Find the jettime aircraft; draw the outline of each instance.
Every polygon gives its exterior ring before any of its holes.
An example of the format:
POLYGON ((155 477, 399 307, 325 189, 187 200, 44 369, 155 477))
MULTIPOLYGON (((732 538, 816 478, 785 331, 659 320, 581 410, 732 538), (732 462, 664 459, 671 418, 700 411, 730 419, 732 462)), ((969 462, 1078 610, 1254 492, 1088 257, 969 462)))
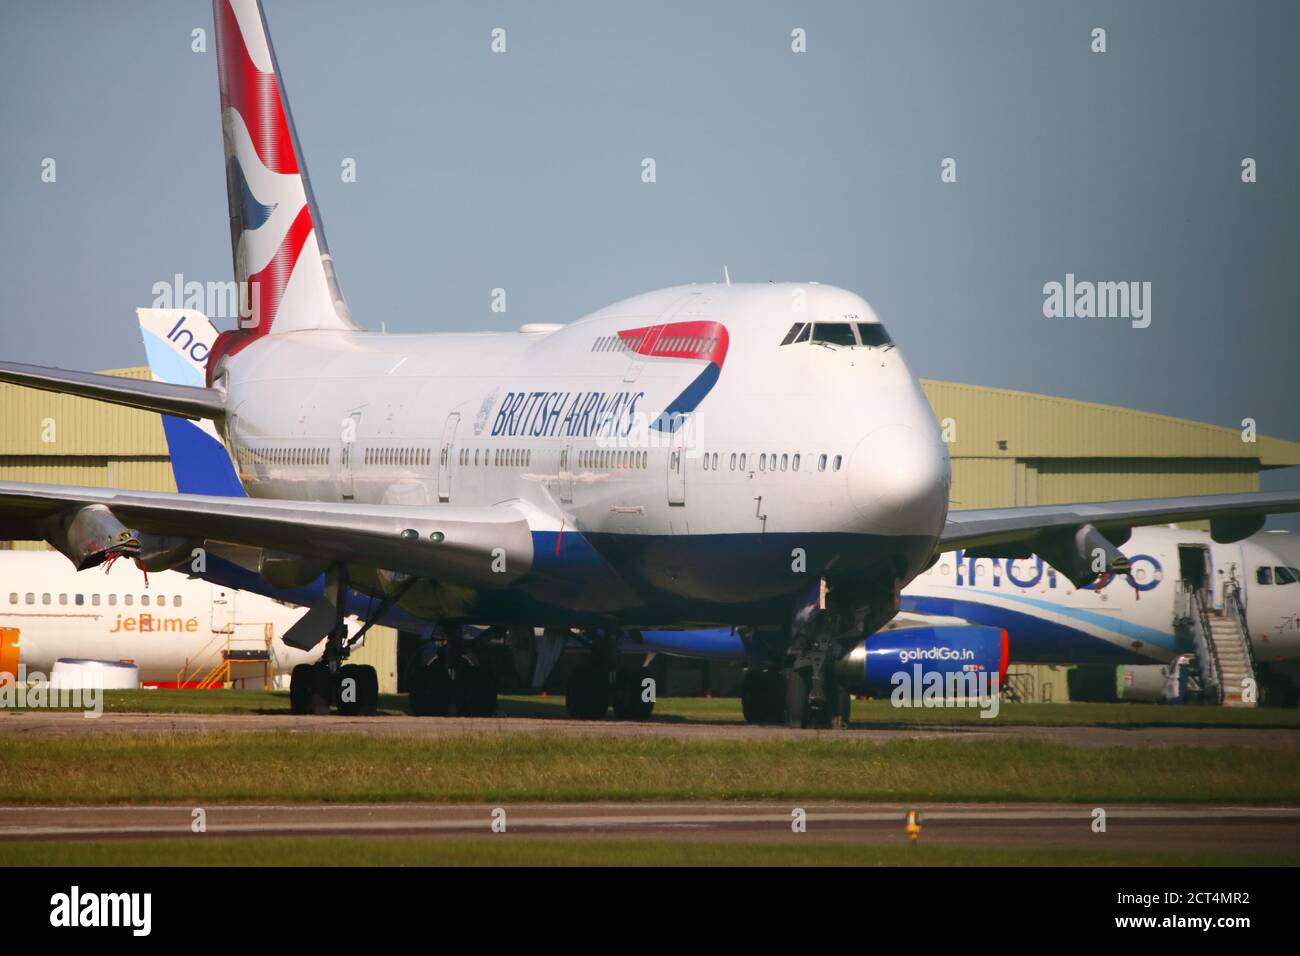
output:
POLYGON ((860 295, 815 283, 685 285, 634 296, 564 326, 525 325, 516 333, 386 335, 363 331, 349 315, 327 247, 262 9, 255 0, 215 0, 214 9, 235 278, 249 308, 239 328, 222 333, 206 361, 206 385, 192 388, 0 362, 0 379, 215 423, 248 497, 162 494, 0 482, 0 536, 48 540, 82 569, 122 553, 155 570, 186 560, 197 545, 257 549, 261 575, 280 587, 325 577, 324 594, 284 639, 303 648, 328 637, 320 665, 295 674, 295 701, 326 701, 349 648, 344 616, 349 587, 377 599, 376 616, 394 608, 437 625, 446 639, 417 680, 411 700, 418 713, 492 712, 495 684, 463 637, 466 626, 580 628, 592 654, 568 689, 578 716, 604 715, 613 688, 638 684, 611 680, 620 634, 735 626, 770 662, 750 682, 751 713, 822 726, 843 710, 846 694, 833 666, 897 613, 899 592, 943 550, 1041 555, 1077 584, 1129 568, 1120 546, 1133 526, 1210 518, 1217 540, 1238 540, 1258 530, 1268 512, 1300 510, 1300 493, 1247 494, 948 513, 950 463, 933 415, 899 349, 860 295))
POLYGON ((282 636, 301 615, 301 608, 164 570, 150 577, 146 588, 137 570, 118 564, 110 574, 78 574, 61 555, 50 552, 0 551, 0 627, 18 629, 14 641, 0 636, 0 673, 20 680, 22 671, 50 675, 56 662, 65 658, 135 663, 143 684, 175 686, 201 685, 218 674, 218 665, 230 661, 230 682, 247 686, 262 686, 266 677, 290 673, 296 665, 312 663, 320 657, 321 648, 302 650, 284 645, 282 636))

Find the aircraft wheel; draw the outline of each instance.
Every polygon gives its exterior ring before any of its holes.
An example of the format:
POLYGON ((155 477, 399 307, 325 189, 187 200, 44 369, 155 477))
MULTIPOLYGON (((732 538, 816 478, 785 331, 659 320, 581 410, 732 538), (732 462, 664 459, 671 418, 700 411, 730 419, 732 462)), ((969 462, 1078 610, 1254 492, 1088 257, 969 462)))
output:
POLYGON ((784 722, 784 681, 780 672, 769 668, 751 668, 746 670, 743 681, 741 694, 742 710, 746 722, 753 724, 767 724, 784 722))
POLYGON ((338 709, 341 715, 374 715, 377 706, 378 692, 378 680, 376 670, 371 665, 344 665, 339 671, 338 709), (353 682, 349 688, 347 681, 353 682))
POLYGON ((837 689, 835 693, 836 705, 835 715, 838 720, 838 726, 842 728, 848 728, 850 724, 852 697, 847 690, 841 689, 837 689))
POLYGON ((311 678, 310 673, 313 668, 313 664, 297 664, 291 673, 290 684, 290 694, 291 714, 304 714, 309 713, 308 695, 310 691, 311 678))
POLYGON ((495 676, 488 665, 479 661, 476 656, 466 654, 461 656, 455 668, 452 684, 457 715, 467 717, 495 717, 497 706, 497 692, 495 676))
POLYGON ((332 703, 333 692, 331 677, 326 666, 322 663, 297 665, 291 674, 290 687, 291 712, 295 714, 328 714, 332 703))
POLYGON ((451 681, 443 657, 439 654, 427 663, 415 663, 410 672, 411 680, 411 688, 409 694, 409 703, 411 714, 419 716, 446 716, 450 710, 452 699, 451 681))
POLYGON ((566 708, 570 716, 577 719, 590 720, 603 719, 608 709, 610 692, 608 676, 603 670, 589 663, 584 663, 577 666, 570 675, 566 695, 566 708))
POLYGON ((806 728, 811 725, 813 717, 812 710, 809 704, 809 690, 810 682, 808 669, 792 669, 785 675, 785 702, 784 715, 786 725, 793 728, 806 728))
POLYGON ((653 697, 648 701, 644 699, 645 693, 643 681, 651 676, 649 669, 637 668, 618 672, 614 689, 613 706, 615 717, 621 720, 648 720, 652 715, 655 702, 653 697))

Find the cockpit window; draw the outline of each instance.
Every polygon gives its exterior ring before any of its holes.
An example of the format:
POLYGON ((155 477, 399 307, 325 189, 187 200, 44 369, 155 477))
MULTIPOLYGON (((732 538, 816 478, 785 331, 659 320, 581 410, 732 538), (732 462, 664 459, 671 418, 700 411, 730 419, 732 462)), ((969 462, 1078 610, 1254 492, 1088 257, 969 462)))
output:
POLYGON ((879 323, 857 323, 857 329, 862 346, 875 347, 884 346, 893 344, 883 325, 879 323))
POLYGON ((783 346, 791 344, 795 341, 799 334, 805 330, 807 323, 795 323, 790 329, 786 336, 780 344, 783 346))
POLYGON ((821 343, 841 347, 884 347, 894 345, 883 325, 876 323, 815 322, 817 323, 794 323, 780 344, 783 346, 805 342, 821 343))
POLYGON ((819 322, 814 324, 811 341, 815 343, 822 343, 839 346, 853 346, 857 344, 852 325, 848 323, 823 323, 819 322))
POLYGON ((1257 567, 1256 576, 1257 585, 1272 585, 1272 572, 1270 568, 1266 566, 1257 567))
POLYGON ((1274 576, 1276 584, 1281 585, 1297 583, 1298 577, 1294 569, 1277 565, 1274 569, 1274 576))

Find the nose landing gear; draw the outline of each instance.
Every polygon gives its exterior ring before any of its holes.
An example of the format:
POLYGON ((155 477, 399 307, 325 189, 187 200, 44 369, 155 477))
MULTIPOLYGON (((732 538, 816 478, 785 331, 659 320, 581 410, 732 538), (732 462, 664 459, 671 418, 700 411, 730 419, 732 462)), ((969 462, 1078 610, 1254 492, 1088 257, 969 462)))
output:
POLYGON ((851 589, 847 587, 824 588, 820 580, 796 609, 784 645, 774 657, 778 664, 748 669, 742 687, 742 709, 747 723, 785 724, 796 728, 820 728, 845 727, 849 725, 851 698, 835 671, 835 665, 854 644, 892 618, 898 609, 898 587, 892 576, 886 584, 878 580, 875 587, 851 589))

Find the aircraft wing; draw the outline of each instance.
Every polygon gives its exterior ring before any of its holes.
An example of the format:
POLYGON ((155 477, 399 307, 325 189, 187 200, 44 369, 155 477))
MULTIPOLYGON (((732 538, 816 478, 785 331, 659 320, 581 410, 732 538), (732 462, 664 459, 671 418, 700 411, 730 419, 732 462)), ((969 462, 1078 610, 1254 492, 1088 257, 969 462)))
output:
POLYGON ((139 380, 104 374, 75 371, 9 362, 0 362, 0 382, 83 397, 150 411, 193 419, 222 419, 225 413, 225 395, 217 389, 139 380))
POLYGON ((982 509, 950 512, 936 550, 981 549, 991 553, 999 547, 1007 548, 1006 556, 1042 540, 1092 526, 1110 538, 1125 538, 1132 527, 1183 521, 1210 520, 1212 537, 1221 541, 1239 540, 1259 530, 1267 514, 1300 511, 1300 491, 1123 500, 1097 503, 982 509))
POLYGON ((82 567, 103 559, 106 541, 119 541, 104 532, 118 523, 128 529, 185 543, 211 541, 270 549, 321 560, 349 562, 466 585, 500 588, 531 570, 533 553, 531 530, 523 510, 509 505, 487 507, 370 505, 345 502, 305 502, 181 494, 166 494, 0 481, 0 539, 47 539, 82 567), (77 535, 73 523, 80 516, 91 515, 90 534, 77 535))

